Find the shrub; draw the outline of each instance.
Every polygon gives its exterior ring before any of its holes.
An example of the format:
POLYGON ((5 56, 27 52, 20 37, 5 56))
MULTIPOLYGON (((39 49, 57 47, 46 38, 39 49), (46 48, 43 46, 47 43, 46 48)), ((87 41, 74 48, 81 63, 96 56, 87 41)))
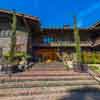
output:
POLYGON ((100 64, 100 52, 89 52, 83 51, 82 54, 82 62, 85 63, 90 64, 88 63, 95 64, 100 64))
POLYGON ((96 72, 100 72, 100 67, 95 65, 91 65, 90 68, 92 70, 96 72))
MULTIPOLYGON (((26 57, 27 54, 24 52, 16 52, 15 55, 15 57, 26 57)), ((10 58, 10 52, 7 52, 3 54, 4 57, 8 59, 10 58)))

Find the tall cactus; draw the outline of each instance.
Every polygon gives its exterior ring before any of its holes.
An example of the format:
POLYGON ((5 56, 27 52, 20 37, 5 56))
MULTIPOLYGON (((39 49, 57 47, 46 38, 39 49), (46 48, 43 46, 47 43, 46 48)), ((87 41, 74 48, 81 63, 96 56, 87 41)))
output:
POLYGON ((74 17, 74 36, 76 47, 75 45, 76 51, 76 57, 77 63, 81 63, 82 59, 81 58, 81 54, 80 41, 79 29, 77 27, 77 20, 75 16, 74 17))
POLYGON ((15 52, 16 47, 15 49, 16 45, 16 21, 17 23, 16 17, 16 13, 17 12, 13 11, 12 20, 11 30, 12 30, 11 38, 11 42, 10 55, 10 61, 12 61, 15 55, 15 54, 16 50, 15 52))
POLYGON ((92 55, 92 63, 95 64, 96 64, 96 54, 95 50, 93 50, 92 55))

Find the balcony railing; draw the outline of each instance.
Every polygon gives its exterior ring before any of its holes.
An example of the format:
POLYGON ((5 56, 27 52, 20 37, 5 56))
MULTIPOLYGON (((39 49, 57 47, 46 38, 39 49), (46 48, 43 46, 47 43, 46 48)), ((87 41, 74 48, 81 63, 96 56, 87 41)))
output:
MULTIPOLYGON (((59 46, 66 47, 72 47, 76 45, 74 41, 65 41, 63 42, 52 42, 47 44, 41 43, 35 43, 34 42, 33 47, 35 46, 40 47, 61 47, 59 46)), ((85 47, 91 46, 92 42, 90 41, 81 41, 80 46, 85 47)))
POLYGON ((100 37, 98 38, 97 38, 95 42, 95 46, 100 45, 100 37))

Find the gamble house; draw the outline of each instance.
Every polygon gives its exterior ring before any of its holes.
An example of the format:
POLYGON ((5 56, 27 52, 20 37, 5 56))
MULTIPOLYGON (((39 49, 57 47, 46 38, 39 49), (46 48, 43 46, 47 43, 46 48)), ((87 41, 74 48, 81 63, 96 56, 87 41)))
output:
MULTIPOLYGON (((68 54, 68 58, 72 57, 70 58, 74 59, 75 58, 74 56, 76 51, 75 48, 76 44, 75 43, 74 34, 74 30, 68 26, 68 28, 65 24, 63 28, 44 28, 38 33, 34 36, 33 35, 32 44, 32 49, 34 57, 36 57, 35 61, 36 60, 39 60, 39 57, 42 62, 43 62, 48 59, 50 59, 52 61, 59 61, 59 57, 57 56, 57 52, 64 52, 68 54)), ((81 53, 86 52, 88 53, 86 54, 92 54, 93 51, 94 53, 94 51, 99 54, 100 48, 100 35, 99 30, 100 32, 99 26, 97 29, 97 26, 94 26, 94 28, 83 29, 79 29, 80 39, 80 41, 81 53)))
MULTIPOLYGON (((75 54, 75 45, 76 47, 74 36, 74 30, 72 27, 65 25, 64 24, 63 28, 59 27, 47 28, 41 28, 41 23, 38 17, 17 13, 16 14, 17 19, 16 30, 16 51, 21 52, 25 52, 31 54, 35 62, 44 62, 48 60, 48 59, 53 62, 54 61, 60 61, 58 56, 57 55, 58 51, 60 53, 64 52, 70 57, 73 59, 75 54)), ((79 28, 80 41, 81 53, 85 52, 90 53, 91 53, 94 51, 99 54, 100 50, 100 24, 99 22, 94 25, 88 28, 79 28)), ((2 55, 10 51, 11 40, 12 30, 11 32, 12 15, 12 11, 0 10, 0 55, 2 55)))
MULTIPOLYGON (((40 28, 40 23, 38 18, 36 17, 31 16, 22 14, 16 13, 16 21, 17 19, 16 26, 16 52, 28 52, 29 48, 30 48, 29 45, 31 43, 29 43, 31 39, 30 34, 36 34, 36 32, 40 29, 39 26, 40 28)), ((0 10, 0 54, 3 55, 9 52, 10 50, 11 43, 12 27, 11 29, 12 21, 13 13, 12 11, 0 10)))

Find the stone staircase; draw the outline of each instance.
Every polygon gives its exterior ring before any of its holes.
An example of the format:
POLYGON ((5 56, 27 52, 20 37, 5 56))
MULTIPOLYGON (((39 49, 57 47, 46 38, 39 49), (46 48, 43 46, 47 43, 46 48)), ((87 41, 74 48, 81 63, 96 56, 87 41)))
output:
POLYGON ((81 88, 86 88, 86 91, 92 91, 91 88, 100 89, 100 87, 97 81, 92 78, 88 73, 83 73, 77 72, 71 71, 73 70, 67 71, 63 66, 63 64, 59 64, 55 63, 56 64, 51 63, 53 64, 38 64, 34 65, 32 69, 26 71, 21 73, 14 74, 10 77, 9 77, 6 75, 0 75, 0 100, 60 100, 60 98, 66 95, 67 96, 71 95, 70 94, 70 91, 77 90, 81 90, 81 88))

